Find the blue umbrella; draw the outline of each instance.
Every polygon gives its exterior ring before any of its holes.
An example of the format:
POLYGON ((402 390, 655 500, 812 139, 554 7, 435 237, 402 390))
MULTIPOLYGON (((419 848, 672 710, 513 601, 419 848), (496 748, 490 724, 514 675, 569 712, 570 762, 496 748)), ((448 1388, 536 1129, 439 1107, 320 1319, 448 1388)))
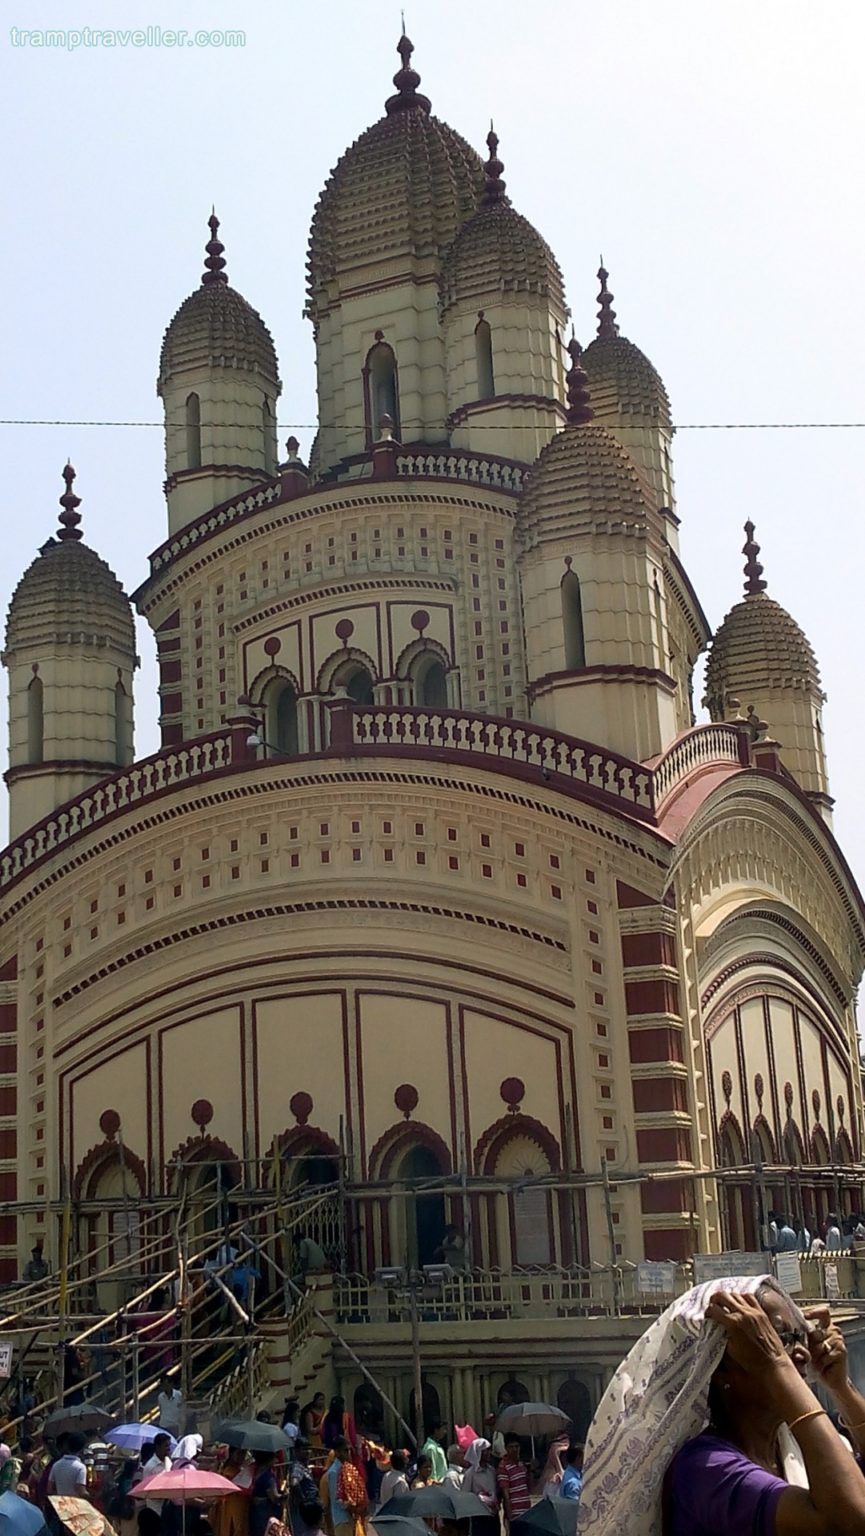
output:
POLYGON ((176 1439, 169 1432, 162 1429, 157 1423, 128 1423, 116 1426, 104 1433, 104 1441, 120 1449, 139 1452, 147 1441, 152 1441, 157 1434, 167 1434, 171 1443, 172 1454, 176 1448, 176 1439))
POLYGON ((35 1505, 10 1490, 0 1495, 0 1536, 38 1536, 47 1531, 42 1511, 35 1505))

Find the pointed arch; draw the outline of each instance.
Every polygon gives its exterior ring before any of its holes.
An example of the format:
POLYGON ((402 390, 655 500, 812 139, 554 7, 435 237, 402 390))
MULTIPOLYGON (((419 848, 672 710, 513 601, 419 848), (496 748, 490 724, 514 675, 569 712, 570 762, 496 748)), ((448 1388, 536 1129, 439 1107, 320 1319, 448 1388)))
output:
POLYGON ((729 1110, 724 1113, 719 1123, 717 1135, 718 1161, 719 1167, 737 1168, 742 1167, 751 1160, 745 1154, 745 1143, 741 1128, 735 1115, 729 1110))
POLYGON ((492 339, 491 327, 482 312, 475 328, 475 343, 477 382, 477 397, 480 401, 495 397, 492 339))
POLYGON ((106 1172, 113 1169, 124 1170, 138 1184, 138 1193, 142 1198, 146 1194, 147 1178, 145 1163, 133 1150, 125 1146, 121 1149, 119 1142, 111 1137, 91 1147, 80 1162, 73 1177, 73 1195, 78 1200, 90 1200, 95 1198, 99 1184, 106 1172))
POLYGON ((44 700, 42 679, 35 673, 28 687, 27 699, 28 711, 28 762, 32 764, 42 763, 44 759, 44 700))
POLYGON ((316 685, 317 692, 328 693, 340 688, 345 688, 350 701, 363 704, 372 702, 372 690, 378 679, 377 669, 371 657, 361 650, 353 647, 344 647, 330 656, 320 668, 316 685))
POLYGON ((381 338, 380 332, 378 338, 367 354, 363 370, 365 411, 368 446, 379 438, 382 418, 386 415, 392 417, 394 438, 400 439, 400 429, 398 375, 396 357, 392 347, 381 338))
MULTIPOLYGON (((341 1154, 339 1146, 331 1136, 320 1128, 306 1124, 294 1126, 285 1130, 275 1137, 275 1148, 281 1160, 286 1161, 308 1158, 325 1160, 332 1159, 338 1176, 338 1165, 341 1154)), ((273 1181, 273 1162, 270 1158, 265 1175, 266 1180, 272 1187, 273 1181)))
POLYGON ((170 1186, 176 1190, 180 1171, 222 1164, 232 1186, 239 1186, 242 1179, 241 1163, 235 1150, 221 1139, 205 1135, 190 1137, 176 1148, 169 1161, 167 1171, 170 1186))
POLYGON ((403 1155, 417 1147, 424 1147, 438 1159, 443 1175, 452 1172, 452 1158, 448 1146, 437 1132, 423 1122, 403 1120, 389 1128, 378 1140, 369 1154, 369 1175, 371 1179, 384 1181, 393 1176, 393 1171, 403 1155))
POLYGON ((811 1162, 819 1166, 829 1166, 832 1160, 828 1138, 822 1126, 816 1124, 812 1131, 810 1140, 811 1162))
POLYGON ((450 658, 444 647, 432 639, 420 639, 407 646, 399 657, 396 668, 396 676, 410 681, 412 685, 412 703, 420 707, 445 709, 449 706, 448 673, 451 668, 450 658))
POLYGON ((768 1121, 764 1115, 760 1114, 754 1120, 752 1130, 752 1161, 757 1161, 756 1152, 759 1151, 763 1163, 774 1164, 778 1161, 774 1135, 768 1121))
POLYGON ((574 670, 586 666, 586 657, 580 583, 578 576, 569 564, 561 582, 561 598, 565 661, 566 670, 574 670))
POLYGON ((835 1162, 846 1166, 854 1161, 854 1149, 847 1129, 842 1127, 838 1132, 835 1141, 835 1162))
POLYGON ((185 404, 186 447, 186 463, 188 469, 197 469, 201 467, 201 436, 200 413, 200 401, 198 393, 192 392, 187 397, 185 404))
POLYGON ((495 1171, 500 1155, 508 1142, 520 1139, 533 1142, 546 1159, 551 1173, 561 1169, 561 1155, 558 1142, 546 1126, 531 1116, 519 1112, 505 1115, 488 1127, 479 1140, 474 1151, 474 1170, 480 1174, 491 1174, 495 1171))

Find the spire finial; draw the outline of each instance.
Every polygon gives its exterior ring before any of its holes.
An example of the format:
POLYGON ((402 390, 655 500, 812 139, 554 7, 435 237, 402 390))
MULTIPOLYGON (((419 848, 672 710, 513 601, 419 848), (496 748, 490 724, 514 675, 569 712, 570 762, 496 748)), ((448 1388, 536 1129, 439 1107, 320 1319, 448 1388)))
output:
POLYGON ((220 222, 215 213, 215 207, 208 221, 211 237, 206 246, 207 256, 205 263, 205 271, 202 277, 202 286, 218 283, 227 285, 228 279, 225 270, 226 263, 222 254, 225 248, 223 244, 218 238, 218 233, 220 222))
POLYGON ((484 167, 485 175, 485 185, 483 197, 484 205, 489 206, 505 200, 505 191, 506 183, 502 178, 503 164, 497 155, 499 140, 491 120, 490 130, 486 139, 489 152, 489 158, 484 167))
POLYGON ((567 419, 570 424, 584 424, 592 420, 594 415, 587 389, 588 377, 581 363, 582 349, 572 332, 568 346, 571 362, 571 367, 566 376, 568 405, 567 419))
POLYGON ((63 510, 59 519, 61 526, 58 532, 58 539, 62 541, 69 540, 79 540, 83 537, 78 525, 82 521, 77 509, 82 499, 73 493, 72 486, 77 473, 68 460, 62 472, 66 487, 64 495, 58 499, 63 510))
POLYGON ((604 265, 603 255, 601 256, 599 269, 597 275, 601 285, 598 300, 600 307, 598 315, 598 325, 597 336, 602 339, 614 339, 619 333, 619 327, 616 321, 616 313, 612 308, 613 295, 609 291, 607 287, 607 281, 609 274, 604 265))
POLYGON ((746 541, 742 551, 746 558, 744 570, 746 579, 744 590, 746 596, 759 594, 766 591, 767 585, 766 581, 762 579, 763 567, 758 558, 760 551, 760 545, 754 541, 755 524, 749 520, 745 525, 746 541))
POLYGON ((414 49, 414 45, 405 33, 404 13, 402 19, 402 33, 397 46, 402 65, 393 78, 393 83, 397 89, 397 95, 390 97, 385 103, 387 115, 392 115, 416 107, 429 113, 432 103, 427 97, 419 93, 417 88, 420 83, 420 75, 411 65, 411 59, 414 49))

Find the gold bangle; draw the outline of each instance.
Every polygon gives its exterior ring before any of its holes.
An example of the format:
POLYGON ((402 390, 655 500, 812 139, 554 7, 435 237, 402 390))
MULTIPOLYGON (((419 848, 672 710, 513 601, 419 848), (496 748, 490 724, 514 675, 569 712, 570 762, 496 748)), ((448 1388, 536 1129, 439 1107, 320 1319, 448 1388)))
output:
POLYGON ((792 1432, 795 1427, 805 1421, 820 1415, 826 1416, 826 1411, 822 1407, 818 1407, 799 1416, 787 1425, 788 1429, 792 1432))
POLYGON ((854 1431, 865 1428, 865 1420, 853 1425, 847 1423, 843 1416, 839 1414, 839 1422, 842 1427, 850 1431, 854 1431))

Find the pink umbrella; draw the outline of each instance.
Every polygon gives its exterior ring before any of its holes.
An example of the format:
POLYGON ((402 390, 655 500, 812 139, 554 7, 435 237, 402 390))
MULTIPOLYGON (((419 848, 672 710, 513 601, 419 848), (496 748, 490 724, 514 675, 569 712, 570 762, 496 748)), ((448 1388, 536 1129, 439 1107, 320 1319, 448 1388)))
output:
POLYGON ((157 1473, 141 1481, 129 1491, 137 1498, 147 1498, 160 1497, 182 1505, 182 1531, 186 1529, 185 1513, 187 1501, 191 1499, 206 1500, 223 1497, 237 1492, 237 1485, 218 1474, 187 1465, 157 1473))

